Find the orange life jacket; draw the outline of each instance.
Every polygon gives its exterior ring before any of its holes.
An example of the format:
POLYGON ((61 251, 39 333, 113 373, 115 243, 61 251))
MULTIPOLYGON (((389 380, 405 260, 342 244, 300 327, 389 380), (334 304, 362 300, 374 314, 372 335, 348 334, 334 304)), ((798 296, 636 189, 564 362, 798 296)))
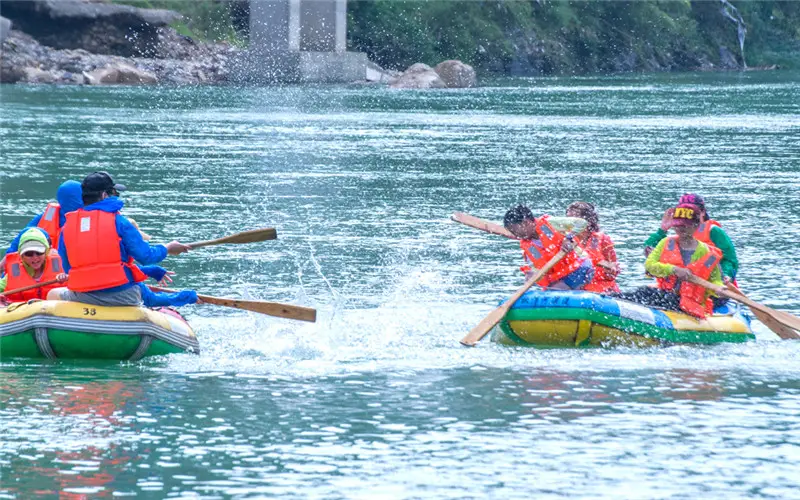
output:
POLYGON ((605 260, 605 256, 603 255, 601 245, 606 236, 600 232, 594 232, 581 247, 591 260, 595 271, 592 281, 584 286, 584 290, 598 293, 611 292, 619 292, 619 288, 615 281, 615 277, 607 272, 606 268, 599 265, 600 262, 605 260))
POLYGON ((133 277, 133 282, 143 282, 147 277, 134 263, 133 258, 129 258, 127 262, 122 262, 120 246, 121 239, 116 229, 116 212, 112 213, 99 210, 88 211, 80 209, 66 215, 66 222, 62 229, 61 238, 63 236, 69 262, 71 266, 67 288, 79 292, 90 292, 124 285, 131 282, 125 272, 126 268, 130 270, 133 277))
MULTIPOLYGON (((547 214, 536 219, 536 231, 539 237, 538 243, 542 246, 533 243, 537 240, 521 240, 520 245, 525 256, 536 269, 542 269, 560 250, 565 237, 550 225, 547 214)), ((545 287, 560 280, 579 268, 583 260, 572 251, 565 256, 536 284, 545 287)), ((523 266, 519 269, 526 273, 532 270, 530 266, 523 266)))
MULTIPOLYGON (((703 257, 691 263, 687 266, 683 264, 677 236, 669 237, 660 258, 661 263, 687 268, 694 275, 708 281, 712 272, 721 260, 721 252, 715 246, 709 246, 710 252, 703 257)), ((685 312, 694 316, 701 318, 713 312, 713 305, 711 299, 706 297, 706 289, 699 285, 687 281, 681 283, 679 292, 680 298, 680 308, 685 312)), ((674 291, 678 283, 677 277, 672 275, 665 278, 657 278, 659 288, 666 291, 674 291)))
POLYGON ((714 220, 709 219, 700 224, 700 225, 694 234, 694 238, 707 244, 707 245, 714 246, 713 242, 711 240, 710 235, 711 231, 714 226, 721 227, 720 223, 714 220))
MULTIPOLYGON (((59 274, 63 272, 60 258, 56 253, 49 252, 45 259, 44 269, 40 277, 36 279, 29 275, 23 266, 20 254, 17 252, 11 252, 6 255, 6 259, 5 272, 7 277, 6 290, 11 290, 28 286, 35 285, 44 281, 49 281, 54 279, 59 274)), ((49 291, 54 288, 61 286, 60 284, 54 284, 13 294, 5 297, 12 302, 24 302, 33 299, 44 299, 49 291)))
POLYGON ((39 228, 49 235, 52 250, 58 250, 58 243, 60 228, 59 222, 60 218, 60 204, 52 202, 48 203, 37 226, 39 228))

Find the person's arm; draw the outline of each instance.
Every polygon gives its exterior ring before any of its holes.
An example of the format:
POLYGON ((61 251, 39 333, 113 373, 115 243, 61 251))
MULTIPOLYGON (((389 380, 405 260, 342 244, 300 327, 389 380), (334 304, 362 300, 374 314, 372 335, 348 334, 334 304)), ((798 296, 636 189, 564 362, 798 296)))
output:
POLYGON ((42 214, 39 214, 32 219, 16 236, 12 241, 9 247, 5 253, 9 253, 18 251, 18 247, 20 239, 23 233, 29 228, 38 226, 42 216, 42 214))
POLYGON ((675 266, 659 262, 664 248, 666 245, 667 239, 662 239, 657 245, 647 258, 645 264, 645 268, 648 273, 656 277, 666 277, 674 273, 675 266))
POLYGON ((140 270, 146 275, 156 281, 161 281, 166 276, 167 272, 165 268, 155 265, 148 266, 139 266, 140 270))
POLYGON ((7 284, 7 275, 0 278, 0 293, 4 292, 6 288, 7 284))
POLYGON ((656 247, 662 240, 668 236, 668 232, 662 229, 658 229, 658 230, 651 234, 649 238, 644 243, 645 248, 650 247, 656 247))
POLYGON ((143 302, 145 307, 165 307, 169 306, 176 307, 196 303, 198 300, 197 293, 193 290, 184 290, 176 293, 156 292, 151 291, 145 284, 139 282, 143 302))
POLYGON ((731 279, 735 279, 738 272, 738 260, 735 248, 727 233, 721 227, 715 226, 711 228, 710 237, 711 241, 722 253, 722 258, 720 265, 723 276, 731 279))
POLYGON ((136 260, 140 264, 145 265, 156 264, 164 260, 167 255, 167 249, 165 245, 149 245, 143 238, 139 230, 134 227, 124 216, 117 214, 116 219, 116 226, 124 247, 128 254, 136 260))

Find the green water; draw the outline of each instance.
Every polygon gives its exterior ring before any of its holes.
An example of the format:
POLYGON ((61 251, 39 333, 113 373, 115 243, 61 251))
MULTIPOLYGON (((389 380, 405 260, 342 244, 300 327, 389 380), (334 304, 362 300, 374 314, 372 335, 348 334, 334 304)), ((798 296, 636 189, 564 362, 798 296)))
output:
POLYGON ((757 323, 758 342, 702 348, 614 349, 584 351, 516 349, 485 343, 473 350, 457 343, 502 298, 520 286, 519 251, 512 242, 448 222, 454 210, 498 221, 508 207, 522 200, 541 212, 560 213, 571 200, 589 200, 599 206, 602 228, 613 236, 623 268, 622 287, 645 284, 641 246, 667 206, 686 190, 705 195, 710 212, 734 238, 741 264, 739 282, 751 298, 800 315, 800 270, 797 266, 800 152, 800 74, 765 73, 501 80, 476 89, 453 91, 393 91, 378 87, 194 88, 101 88, 0 86, 0 241, 7 241, 52 197, 59 182, 105 168, 128 186, 125 211, 157 240, 197 241, 259 226, 277 226, 280 239, 259 245, 210 247, 166 260, 180 286, 215 295, 234 295, 314 306, 320 311, 317 324, 296 323, 204 305, 183 308, 201 340, 201 356, 176 355, 134 363, 44 362, 0 358, 0 498, 280 498, 546 498, 571 497, 678 498, 798 498, 800 449, 800 344, 778 339, 757 323))

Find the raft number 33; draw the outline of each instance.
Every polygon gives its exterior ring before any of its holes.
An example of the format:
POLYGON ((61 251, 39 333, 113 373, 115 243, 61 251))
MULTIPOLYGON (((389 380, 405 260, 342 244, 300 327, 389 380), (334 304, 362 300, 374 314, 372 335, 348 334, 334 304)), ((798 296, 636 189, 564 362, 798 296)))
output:
POLYGON ((83 308, 83 315, 86 316, 92 316, 96 315, 96 309, 94 308, 83 308))

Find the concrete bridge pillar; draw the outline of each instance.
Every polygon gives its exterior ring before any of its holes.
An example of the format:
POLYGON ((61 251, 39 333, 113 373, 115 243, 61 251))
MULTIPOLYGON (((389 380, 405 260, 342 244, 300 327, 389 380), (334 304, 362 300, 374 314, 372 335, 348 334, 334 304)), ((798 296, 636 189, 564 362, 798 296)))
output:
POLYGON ((366 54, 346 52, 346 0, 250 0, 250 45, 247 56, 235 73, 240 79, 257 83, 282 82, 346 82, 366 79, 366 54))

